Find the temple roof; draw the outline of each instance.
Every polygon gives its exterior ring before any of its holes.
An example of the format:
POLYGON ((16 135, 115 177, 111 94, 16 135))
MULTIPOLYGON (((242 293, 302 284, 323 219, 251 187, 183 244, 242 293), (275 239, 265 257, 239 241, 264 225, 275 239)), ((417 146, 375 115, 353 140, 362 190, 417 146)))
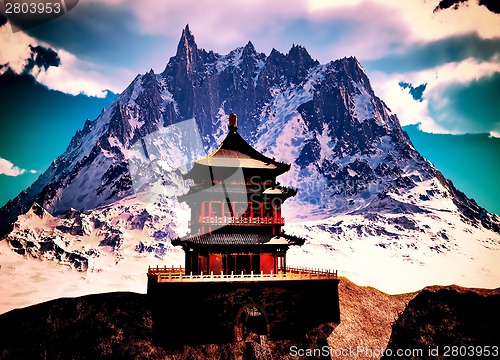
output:
POLYGON ((290 165, 285 163, 279 162, 260 153, 246 142, 237 131, 237 126, 230 126, 228 134, 219 147, 212 153, 205 158, 195 161, 195 163, 208 166, 229 167, 256 168, 260 169, 281 170, 281 172, 285 172, 290 169, 290 165))
POLYGON ((171 241, 173 245, 182 245, 183 243, 187 243, 195 245, 217 245, 226 246, 271 245, 302 245, 305 240, 299 237, 282 233, 278 236, 274 236, 270 234, 241 234, 213 233, 211 234, 205 234, 188 237, 171 241))

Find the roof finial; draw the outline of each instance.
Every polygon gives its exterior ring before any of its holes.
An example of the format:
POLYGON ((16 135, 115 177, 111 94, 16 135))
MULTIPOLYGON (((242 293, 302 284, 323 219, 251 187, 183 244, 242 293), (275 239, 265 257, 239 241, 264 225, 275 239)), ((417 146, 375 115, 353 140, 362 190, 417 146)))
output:
POLYGON ((236 132, 237 128, 238 130, 237 121, 237 115, 233 113, 232 112, 229 116, 229 125, 228 127, 230 131, 236 132))

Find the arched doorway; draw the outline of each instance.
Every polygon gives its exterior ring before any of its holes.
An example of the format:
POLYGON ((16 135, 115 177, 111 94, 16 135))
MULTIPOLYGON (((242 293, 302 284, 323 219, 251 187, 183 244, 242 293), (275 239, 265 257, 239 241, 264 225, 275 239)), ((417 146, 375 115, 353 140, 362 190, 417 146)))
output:
POLYGON ((268 335, 269 331, 269 323, 267 314, 262 306, 255 304, 245 304, 238 312, 235 318, 234 325, 234 341, 256 341, 260 335, 268 335))

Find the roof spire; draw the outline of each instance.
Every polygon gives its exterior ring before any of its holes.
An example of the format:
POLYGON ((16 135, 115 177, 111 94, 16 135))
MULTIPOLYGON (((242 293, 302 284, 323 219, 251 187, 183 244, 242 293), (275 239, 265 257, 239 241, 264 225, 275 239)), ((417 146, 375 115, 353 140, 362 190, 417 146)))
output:
POLYGON ((236 132, 238 128, 237 123, 237 116, 235 113, 231 113, 229 116, 229 125, 228 127, 231 132, 236 132))

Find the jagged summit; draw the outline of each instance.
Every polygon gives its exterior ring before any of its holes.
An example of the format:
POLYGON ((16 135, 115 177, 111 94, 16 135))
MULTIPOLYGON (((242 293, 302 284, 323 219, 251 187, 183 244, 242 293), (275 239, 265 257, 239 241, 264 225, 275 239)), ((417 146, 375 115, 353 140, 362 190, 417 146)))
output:
POLYGON ((185 28, 182 31, 180 39, 178 44, 176 56, 181 57, 186 54, 186 51, 191 48, 197 49, 197 45, 196 44, 194 35, 191 32, 189 28, 189 24, 186 24, 185 28))
POLYGON ((197 46, 193 35, 189 29, 189 25, 186 25, 185 29, 182 32, 181 38, 178 45, 177 50, 176 57, 180 59, 183 62, 185 62, 186 69, 188 73, 192 72, 196 69, 194 65, 199 63, 201 59, 200 59, 197 46))

